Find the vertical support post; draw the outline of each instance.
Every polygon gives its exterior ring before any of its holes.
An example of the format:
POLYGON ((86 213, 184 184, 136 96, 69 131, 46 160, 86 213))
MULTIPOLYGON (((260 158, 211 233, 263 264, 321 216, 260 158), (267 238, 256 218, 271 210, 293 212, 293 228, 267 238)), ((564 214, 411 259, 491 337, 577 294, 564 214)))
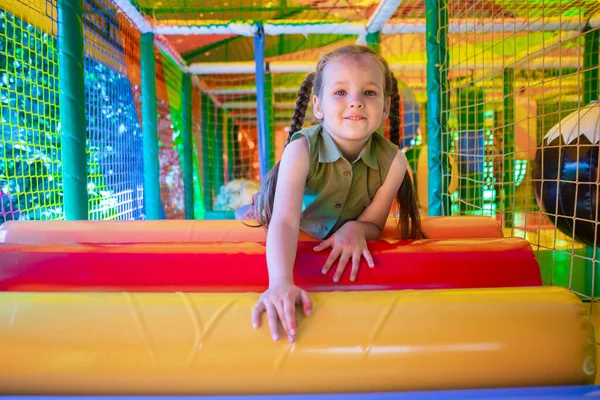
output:
POLYGON ((240 141, 238 141, 238 136, 240 133, 240 126, 233 120, 233 130, 232 134, 235 139, 233 148, 234 166, 234 179, 239 178, 248 178, 248 171, 246 171, 246 167, 243 166, 242 160, 242 156, 240 148, 240 141))
POLYGON ((224 184, 224 159, 223 155, 224 153, 223 138, 224 134, 223 129, 223 108, 217 107, 216 112, 214 134, 214 143, 212 147, 212 169, 213 177, 212 181, 213 187, 213 191, 215 198, 219 193, 220 189, 224 184))
POLYGON ((585 44, 584 57, 584 102, 586 105, 595 100, 599 100, 599 59, 599 46, 600 32, 597 28, 588 32, 584 36, 585 44))
POLYGON ((202 152, 201 156, 202 160, 202 179, 204 203, 205 209, 207 212, 213 210, 211 175, 211 152, 209 138, 214 135, 213 125, 214 119, 214 107, 209 96, 203 93, 202 96, 202 152))
POLYGON ((459 133, 458 152, 460 198, 459 209, 461 213, 471 211, 481 211, 483 207, 484 185, 485 131, 484 106, 485 101, 484 92, 481 88, 471 87, 458 89, 458 129, 459 133))
POLYGON ((447 118, 448 102, 447 79, 448 54, 447 49, 448 11, 448 0, 426 0, 426 40, 427 62, 427 90, 428 94, 427 111, 427 124, 428 164, 429 168, 428 185, 428 214, 432 216, 450 215, 450 201, 449 196, 443 197, 449 185, 449 177, 447 173, 447 166, 443 164, 442 154, 447 154, 449 149, 449 139, 447 131, 447 118))
POLYGON ((230 138, 228 133, 229 131, 229 121, 227 109, 223 109, 221 116, 221 122, 222 126, 221 130, 223 134, 222 136, 223 146, 223 155, 224 161, 223 165, 224 171, 224 181, 228 183, 230 181, 229 160, 229 156, 230 138))
POLYGON ((503 152, 504 156, 504 172, 503 177, 504 199, 503 205, 504 215, 504 226, 512 228, 514 224, 514 210, 512 209, 514 205, 515 185, 515 149, 514 138, 515 122, 514 109, 515 105, 514 88, 514 69, 508 68, 504 70, 503 79, 504 117, 504 148, 503 152))
POLYGON ((60 96, 60 119, 62 131, 63 192, 65 216, 67 220, 88 220, 87 171, 86 142, 87 137, 85 111, 84 74, 84 50, 82 12, 82 0, 58 0, 58 37, 60 96))
MULTIPOLYGON (((586 105, 593 101, 600 101, 599 74, 599 66, 600 32, 597 28, 585 33, 584 40, 585 49, 584 52, 584 102, 586 105)), ((593 246, 586 245, 585 247, 587 260, 585 269, 586 273, 585 286, 585 294, 594 297, 598 292, 597 287, 600 284, 595 281, 600 268, 598 253, 595 254, 593 246)))
MULTIPOLYGON (((374 51, 379 54, 381 53, 381 43, 380 32, 376 31, 378 32, 367 33, 366 38, 365 36, 367 46, 374 51)), ((384 134, 383 124, 376 130, 378 134, 383 136, 384 134)), ((402 130, 404 125, 400 122, 400 138, 402 138, 403 134, 402 130)), ((402 105, 400 105, 400 109, 402 109, 402 105)), ((402 115, 402 111, 400 111, 400 115, 402 115)))
POLYGON ((267 165, 266 167, 268 171, 275 165, 275 141, 274 137, 275 131, 275 106, 274 102, 273 79, 270 69, 269 63, 266 64, 265 83, 264 87, 265 99, 265 126, 266 128, 265 133, 267 165))
POLYGON ((368 47, 372 49, 374 51, 380 54, 381 52, 381 45, 380 32, 373 32, 371 33, 367 33, 366 38, 366 42, 368 47))
POLYGON ((234 150, 237 140, 237 135, 238 134, 234 135, 234 121, 227 116, 227 131, 226 133, 228 138, 227 153, 227 160, 228 180, 231 181, 236 179, 235 168, 235 154, 234 150))
POLYGON ((161 219, 162 211, 162 207, 160 196, 157 121, 156 75, 154 37, 153 33, 143 33, 140 40, 141 72, 142 115, 143 149, 144 181, 144 199, 146 219, 153 220, 161 219))
POLYGON ((184 73, 182 77, 182 95, 181 99, 182 115, 182 133, 183 155, 183 172, 184 192, 185 214, 185 219, 194 219, 194 204, 193 171, 193 155, 192 132, 192 92, 191 77, 184 73))
POLYGON ((265 36, 263 26, 259 22, 257 32, 254 37, 254 44, 255 70, 257 109, 258 137, 258 147, 260 171, 261 182, 270 169, 269 162, 269 134, 266 120, 265 101, 265 80, 264 57, 265 36))

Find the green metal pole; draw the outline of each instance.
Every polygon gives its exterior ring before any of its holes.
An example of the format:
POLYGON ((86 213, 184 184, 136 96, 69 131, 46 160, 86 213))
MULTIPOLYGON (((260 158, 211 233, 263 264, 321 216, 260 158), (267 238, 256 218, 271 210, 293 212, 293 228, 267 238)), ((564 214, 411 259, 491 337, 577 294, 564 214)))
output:
POLYGON ((203 192, 202 185, 201 171, 199 170, 199 166, 198 151, 199 147, 195 141, 196 146, 194 146, 193 153, 193 159, 194 181, 194 219, 200 220, 205 219, 205 209, 203 192))
POLYGON ((153 33, 143 33, 140 40, 141 73, 142 114, 143 144, 144 184, 144 200, 146 219, 153 220, 161 219, 162 209, 160 194, 158 147, 157 120, 157 107, 155 62, 154 39, 153 33))
MULTIPOLYGON (((600 32, 597 28, 586 33, 584 37, 585 42, 584 59, 584 102, 586 105, 593 101, 600 100, 599 77, 599 68, 600 62, 599 58, 600 40, 600 32)), ((585 269, 586 275, 584 293, 589 296, 594 296, 599 292, 600 280, 597 278, 600 271, 599 265, 598 254, 594 254, 594 247, 586 245, 585 248, 587 260, 585 269)))
POLYGON ((242 162, 242 157, 240 153, 240 143, 237 139, 240 131, 239 125, 235 123, 235 120, 231 120, 234 122, 232 135, 236 140, 234 142, 233 151, 234 169, 234 173, 233 175, 234 179, 243 178, 247 178, 247 171, 245 171, 245 167, 242 162))
POLYGON ((219 107, 216 111, 216 125, 214 130, 214 142, 212 148, 212 176, 213 192, 216 197, 219 193, 221 188, 224 184, 224 158, 223 156, 224 152, 223 139, 224 135, 223 126, 223 108, 219 107))
POLYGON ((213 207, 212 197, 211 172, 211 153, 209 145, 209 137, 213 136, 214 108, 213 104, 209 96, 203 93, 202 96, 202 152, 201 156, 202 160, 202 181, 205 211, 212 211, 213 207))
POLYGON ((235 153, 234 148, 237 141, 237 135, 234 135, 234 123, 232 119, 227 116, 227 135, 228 139, 227 152, 228 180, 231 181, 235 179, 235 153))
POLYGON ((514 69, 510 68, 504 70, 503 79, 504 115, 504 164, 504 183, 504 203, 503 207, 505 217, 504 226, 511 228, 514 224, 514 210, 511 208, 514 207, 515 183, 515 147, 514 140, 515 122, 514 109, 515 105, 514 90, 514 69))
POLYGON ((275 117, 273 83, 272 73, 269 72, 269 66, 267 63, 267 69, 264 78, 265 104, 266 137, 267 145, 267 166, 269 171, 275 164, 275 141, 274 137, 275 131, 275 117))
POLYGON ((428 178, 428 214, 432 216, 450 215, 450 199, 448 195, 444 195, 448 188, 450 179, 447 173, 447 166, 443 164, 442 155, 448 153, 449 147, 449 136, 447 131, 448 90, 447 75, 448 60, 447 41, 448 17, 448 0, 426 0, 426 40, 427 62, 427 90, 428 94, 427 107, 427 135, 429 173, 428 178))
POLYGON ((599 57, 598 53, 599 49, 599 45, 600 31, 596 29, 588 32, 584 35, 585 44, 584 59, 584 102, 586 105, 595 100, 599 100, 599 57))
POLYGON ((57 4, 58 12, 58 40, 59 62, 60 96, 60 119, 62 131, 63 190, 65 218, 69 220, 87 220, 88 217, 86 137, 85 99, 84 84, 84 50, 82 16, 82 0, 59 0, 57 4))
POLYGON ((193 163, 192 126, 192 103, 191 98, 192 94, 191 81, 191 77, 187 74, 182 75, 182 97, 181 101, 182 113, 182 132, 183 154, 183 171, 184 191, 185 213, 185 219, 194 219, 194 201, 193 178, 193 163))
POLYGON ((459 209, 461 213, 483 209, 484 181, 485 132, 484 109, 485 100, 483 89, 474 87, 464 87, 457 90, 458 104, 459 158, 458 162, 459 166, 460 198, 459 209))
MULTIPOLYGON (((380 32, 371 32, 373 33, 368 33, 366 36, 366 42, 368 47, 374 51, 379 54, 381 53, 381 41, 380 32)), ((381 135, 385 134, 384 133, 383 129, 383 125, 377 129, 377 133, 381 135)))
POLYGON ((221 119, 223 136, 222 138, 223 144, 223 155, 224 161, 223 165, 224 171, 224 181, 229 182, 229 178, 230 174, 229 169, 229 149, 230 145, 229 128, 229 122, 228 113, 225 108, 222 113, 222 121, 221 119))
MULTIPOLYGON (((504 109, 503 107, 494 110, 493 125, 493 146, 498 153, 493 154, 502 154, 499 151, 503 145, 504 109), (502 137, 498 136, 502 135, 502 137)), ((503 180, 503 167, 495 169, 496 163, 494 163, 493 174, 493 178, 496 183, 494 191, 495 195, 494 199, 495 211, 502 210, 503 204, 503 188, 499 186, 503 180)), ((538 108, 538 115, 543 115, 540 108, 538 108)), ((537 131, 540 131, 539 126, 537 131)))
POLYGON ((366 37, 367 46, 373 50, 374 51, 380 54, 381 52, 381 45, 380 32, 373 32, 367 34, 366 37))

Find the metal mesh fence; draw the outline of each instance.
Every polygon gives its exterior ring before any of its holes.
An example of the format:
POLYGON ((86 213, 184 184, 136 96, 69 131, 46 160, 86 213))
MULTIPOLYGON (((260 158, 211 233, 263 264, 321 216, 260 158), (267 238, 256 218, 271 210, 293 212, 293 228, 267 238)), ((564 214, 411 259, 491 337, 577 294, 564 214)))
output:
MULTIPOLYGON (((57 9, 54 1, 28 0, 3 2, 0 14, 0 98, 2 104, 0 151, 0 222, 13 219, 64 219, 63 207, 60 116, 57 41, 57 9)), ((143 158, 142 153, 140 55, 140 31, 110 0, 85 0, 83 4, 85 103, 86 125, 86 147, 88 170, 87 194, 90 219, 144 219, 143 158)), ((181 169, 181 69, 161 52, 156 50, 159 152, 161 175, 161 198, 165 218, 182 218, 184 210, 183 183, 181 169)), ((196 187, 200 200, 198 168, 195 164, 196 187)), ((195 115, 197 132, 199 115, 195 115)))
POLYGON ((0 10, 0 102, 1 106, 0 135, 0 222, 16 219, 56 219, 62 217, 62 185, 61 180, 59 108, 58 103, 59 89, 56 41, 56 10, 52 3, 32 4, 8 0, 0 10))
POLYGON ((181 72, 177 66, 160 52, 156 50, 156 80, 158 123, 159 154, 161 198, 166 219, 180 219, 184 217, 184 193, 182 171, 179 154, 173 139, 180 134, 181 130, 181 72))
POLYGON ((143 183, 142 134, 136 100, 139 95, 139 73, 135 73, 133 65, 139 65, 139 33, 127 19, 119 16, 115 7, 109 0, 94 0, 86 3, 84 8, 85 74, 86 111, 88 142, 87 148, 88 158, 88 205, 91 219, 138 219, 143 217, 143 183), (137 77, 138 81, 132 82, 137 77))
POLYGON ((202 159, 205 202, 215 218, 220 217, 232 217, 232 212, 243 204, 250 202, 250 195, 240 196, 243 186, 250 186, 257 190, 259 179, 258 138, 255 75, 213 75, 200 77, 207 89, 202 95, 202 150, 199 155, 202 159))
POLYGON ((443 3, 442 13, 447 13, 449 21, 465 21, 478 28, 465 32, 447 34, 450 62, 442 72, 448 76, 447 94, 450 106, 445 115, 448 122, 444 140, 448 143, 445 155, 458 166, 455 170, 447 169, 447 175, 458 183, 454 189, 444 188, 450 214, 480 214, 494 216, 502 225, 507 236, 526 237, 535 247, 545 283, 567 287, 585 299, 594 300, 597 292, 595 275, 598 265, 596 254, 598 209, 597 200, 599 179, 597 175, 598 139, 597 107, 598 93, 598 28, 588 25, 589 18, 598 12, 598 4, 589 2, 506 2, 501 4, 480 0, 461 8, 458 2, 443 3))

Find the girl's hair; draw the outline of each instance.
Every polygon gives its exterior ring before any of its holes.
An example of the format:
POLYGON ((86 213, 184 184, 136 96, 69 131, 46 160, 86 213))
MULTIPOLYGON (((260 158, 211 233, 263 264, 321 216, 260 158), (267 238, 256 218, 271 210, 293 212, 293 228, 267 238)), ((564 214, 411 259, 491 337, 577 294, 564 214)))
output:
MULTIPOLYGON (((389 119, 390 123, 390 141, 399 146, 399 131, 400 125, 398 83, 384 58, 366 46, 354 45, 348 45, 337 49, 323 56, 318 63, 315 72, 307 75, 298 92, 298 96, 286 144, 290 142, 293 134, 301 130, 303 125, 307 108, 311 98, 311 90, 314 90, 314 95, 320 97, 323 84, 323 72, 326 65, 331 61, 340 57, 348 57, 358 60, 372 60, 379 63, 384 74, 385 80, 384 96, 391 98, 389 119)), ((407 170, 398 192, 396 199, 399 212, 398 230, 402 239, 413 239, 424 237, 421 227, 421 222, 417 203, 411 179, 407 170)), ((268 229, 272 214, 279 167, 279 161, 266 175, 262 186, 253 203, 255 217, 259 225, 268 229)))

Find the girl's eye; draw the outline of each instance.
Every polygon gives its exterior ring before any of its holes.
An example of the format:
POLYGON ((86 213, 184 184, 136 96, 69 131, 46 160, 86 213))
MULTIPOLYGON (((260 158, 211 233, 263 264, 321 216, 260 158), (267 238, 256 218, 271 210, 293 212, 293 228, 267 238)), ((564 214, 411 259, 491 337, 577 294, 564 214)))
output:
POLYGON ((376 94, 376 92, 371 90, 369 90, 364 93, 368 96, 375 96, 376 94))
POLYGON ((335 91, 335 95, 342 95, 346 94, 345 90, 340 90, 336 92, 335 91))

